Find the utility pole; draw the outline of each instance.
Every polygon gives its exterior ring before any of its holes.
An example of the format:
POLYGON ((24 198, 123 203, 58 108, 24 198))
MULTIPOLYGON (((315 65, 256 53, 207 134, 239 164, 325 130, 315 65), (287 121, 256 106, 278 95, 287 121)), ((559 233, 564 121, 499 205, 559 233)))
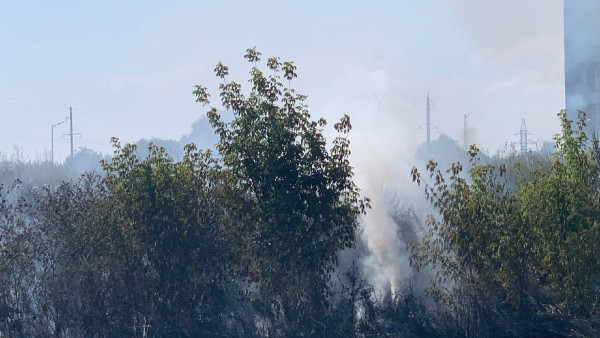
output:
POLYGON ((430 131, 431 127, 430 118, 430 111, 431 101, 429 95, 429 91, 427 94, 426 108, 427 107, 426 123, 427 135, 427 144, 430 144, 430 131))
POLYGON ((56 124, 53 124, 51 128, 51 159, 53 165, 54 163, 54 127, 55 127, 61 124, 65 123, 65 121, 62 121, 56 124))
POLYGON ((468 125, 467 120, 470 115, 471 114, 464 114, 463 117, 464 117, 463 136, 463 147, 466 149, 468 149, 469 145, 468 125))
POLYGON ((588 133, 593 135, 598 134, 599 130, 600 116, 600 102, 599 95, 600 91, 599 76, 599 72, 597 67, 595 70, 595 84, 594 88, 595 100, 595 104, 594 111, 592 115, 587 117, 591 122, 591 126, 588 125, 588 133), (589 131, 591 128, 591 132, 589 131))
POLYGON ((70 144, 71 154, 71 158, 73 158, 73 128, 72 111, 72 107, 69 107, 70 112, 69 116, 70 126, 70 144))
POLYGON ((70 125, 70 132, 67 134, 63 134, 63 136, 65 135, 69 135, 70 137, 70 142, 71 158, 72 158, 74 154, 73 137, 75 135, 80 135, 79 133, 74 135, 73 130, 72 109, 72 107, 69 107, 69 116, 66 118, 69 119, 70 125))

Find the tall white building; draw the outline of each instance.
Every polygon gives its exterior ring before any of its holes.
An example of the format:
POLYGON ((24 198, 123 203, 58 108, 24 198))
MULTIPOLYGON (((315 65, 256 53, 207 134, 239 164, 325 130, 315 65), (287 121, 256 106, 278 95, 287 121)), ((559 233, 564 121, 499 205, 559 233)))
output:
POLYGON ((564 37, 565 59, 565 95, 568 118, 575 121, 577 117, 577 110, 586 111, 588 132, 600 133, 600 8, 600 0, 564 0, 564 37))

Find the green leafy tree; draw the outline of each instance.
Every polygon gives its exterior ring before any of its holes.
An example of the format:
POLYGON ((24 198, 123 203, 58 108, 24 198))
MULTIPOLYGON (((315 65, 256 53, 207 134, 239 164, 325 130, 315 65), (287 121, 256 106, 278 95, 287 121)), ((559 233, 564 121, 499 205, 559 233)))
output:
MULTIPOLYGON (((339 250, 354 246, 360 214, 367 208, 368 200, 360 198, 359 190, 352 180, 353 172, 348 159, 350 153, 347 135, 351 128, 350 119, 346 114, 334 127, 340 133, 329 150, 321 129, 327 124, 325 120, 312 121, 305 102, 307 96, 296 93, 290 82, 297 77, 294 62, 281 62, 276 56, 267 59, 268 76, 257 67, 262 55, 252 47, 244 57, 252 64, 249 94, 244 95, 240 83, 228 80, 228 67, 219 62, 215 69, 216 75, 224 81, 219 87, 222 106, 234 115, 233 121, 226 123, 221 120, 216 108, 212 107, 207 115, 220 138, 217 148, 224 164, 224 172, 231 187, 233 202, 228 206, 244 245, 239 266, 250 282, 257 283, 262 297, 274 306, 272 313, 282 322, 287 334, 312 335, 325 331, 322 315, 328 311, 327 287, 339 250)), ((202 86, 196 86, 195 94, 198 102, 210 106, 208 90, 202 86)))
POLYGON ((225 216, 219 199, 221 186, 220 170, 208 152, 197 151, 193 144, 187 145, 182 162, 175 162, 166 154, 164 149, 149 145, 149 156, 140 160, 135 153, 135 145, 122 146, 115 140, 115 153, 112 159, 103 163, 106 174, 106 182, 110 195, 104 217, 99 219, 100 223, 113 227, 119 247, 108 247, 117 255, 128 258, 123 262, 123 288, 129 293, 119 295, 130 308, 128 313, 135 322, 130 326, 137 327, 147 322, 151 327, 150 332, 162 336, 181 336, 214 335, 223 330, 227 315, 225 295, 228 284, 232 279, 231 268, 230 245, 223 226, 225 216))
POLYGON ((600 187, 598 179, 598 164, 596 160, 598 152, 598 142, 595 138, 590 142, 585 133, 585 114, 581 111, 575 130, 563 111, 559 115, 562 127, 562 133, 556 137, 556 149, 555 160, 549 172, 539 172, 537 176, 523 186, 520 192, 520 198, 523 205, 522 215, 527 227, 531 228, 533 237, 531 242, 535 263, 532 267, 532 271, 543 287, 550 288, 544 294, 545 302, 556 305, 567 312, 580 316, 586 316, 593 309, 598 308, 600 297, 598 289, 600 285, 600 187))
POLYGON ((37 283, 33 278, 35 270, 33 259, 35 253, 32 245, 34 234, 27 226, 25 216, 29 208, 28 204, 23 198, 19 180, 7 187, 0 185, 0 336, 24 336, 33 334, 36 322, 33 318, 33 304, 31 291, 37 287, 37 283))
MULTIPOLYGON (((448 179, 433 160, 427 166, 433 185, 425 184, 425 191, 440 217, 429 216, 427 220, 429 231, 420 242, 416 242, 412 247, 411 263, 420 269, 431 266, 437 269, 430 292, 442 306, 455 313, 455 318, 465 335, 488 335, 495 329, 489 319, 495 311, 504 313, 520 309, 526 305, 525 300, 527 292, 527 233, 520 216, 520 207, 516 194, 505 188, 505 166, 478 165, 478 149, 472 145, 469 152, 472 165, 467 177, 462 177, 463 165, 457 161, 445 172, 450 175, 448 179)), ((413 169, 413 179, 419 183, 423 182, 420 173, 413 169)))
POLYGON ((174 162, 163 149, 150 144, 147 158, 138 158, 134 144, 122 146, 115 138, 113 158, 102 163, 106 179, 91 174, 85 175, 77 182, 64 183, 55 189, 46 186, 36 197, 36 211, 33 216, 39 235, 38 259, 42 268, 40 274, 44 287, 38 302, 51 334, 73 336, 126 336, 144 333, 151 336, 210 336, 222 332, 235 332, 235 326, 226 324, 235 314, 234 300, 228 299, 228 287, 233 279, 231 249, 223 227, 225 216, 220 201, 223 194, 219 168, 208 152, 197 151, 193 144, 187 145, 182 162, 174 162))
MULTIPOLYGON (((515 161, 510 167, 501 162, 485 165, 478 162, 478 148, 470 147, 471 167, 464 176, 462 163, 454 163, 444 174, 432 159, 427 166, 431 184, 424 183, 426 194, 440 215, 428 217, 429 234, 412 246, 411 263, 418 268, 434 267, 437 272, 430 291, 439 306, 452 317, 461 333, 465 335, 493 336, 499 332, 508 335, 544 335, 562 332, 586 332, 591 335, 597 334, 598 320, 594 315, 598 306, 600 278, 600 230, 598 223, 600 213, 597 154, 599 143, 595 140, 589 141, 584 132, 586 116, 581 112, 575 131, 563 110, 559 115, 562 125, 562 133, 556 137, 556 151, 551 167, 546 159, 524 167, 515 161), (583 324, 576 317, 588 320, 583 324)), ((413 179, 420 184, 424 182, 420 173, 413 168, 413 179)))
POLYGON ((48 334, 59 336, 69 333, 77 335, 90 335, 95 332, 109 334, 105 329, 113 322, 109 315, 110 312, 106 297, 111 284, 106 277, 116 268, 107 252, 106 247, 110 241, 106 228, 98 224, 95 219, 101 201, 108 196, 101 177, 88 173, 75 182, 65 182, 55 188, 46 186, 34 193, 34 205, 31 226, 37 231, 35 260, 40 268, 37 277, 42 282, 42 286, 36 295, 38 307, 37 316, 43 318, 48 334))

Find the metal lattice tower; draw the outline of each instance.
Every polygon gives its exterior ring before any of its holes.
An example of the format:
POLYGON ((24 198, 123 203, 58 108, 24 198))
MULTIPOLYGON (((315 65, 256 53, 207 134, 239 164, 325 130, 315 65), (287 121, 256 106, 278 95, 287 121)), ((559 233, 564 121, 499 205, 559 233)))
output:
POLYGON ((522 119, 521 128, 519 132, 514 135, 520 135, 520 150, 521 154, 525 154, 528 153, 529 149, 528 145, 530 144, 534 144, 536 142, 530 141, 528 139, 528 135, 533 135, 532 133, 528 132, 526 125, 525 119, 522 119))

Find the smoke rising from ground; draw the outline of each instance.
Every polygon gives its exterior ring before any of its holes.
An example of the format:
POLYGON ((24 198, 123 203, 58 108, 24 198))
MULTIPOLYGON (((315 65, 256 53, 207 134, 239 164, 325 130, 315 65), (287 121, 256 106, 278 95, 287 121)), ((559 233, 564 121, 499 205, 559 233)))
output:
POLYGON ((390 216, 388 205, 389 194, 391 190, 406 198, 414 194, 416 188, 410 180, 409 174, 418 137, 404 120, 407 112, 414 110, 410 102, 398 98, 396 94, 405 83, 385 70, 357 67, 342 76, 332 85, 333 91, 329 92, 330 102, 322 109, 328 112, 328 119, 331 123, 344 112, 350 114, 353 128, 349 136, 351 141, 351 163, 355 166, 356 181, 365 196, 371 199, 372 208, 364 218, 362 238, 368 249, 366 256, 359 258, 365 275, 380 294, 399 291, 402 287, 414 274, 409 264, 406 244, 398 231, 398 227, 390 216))

